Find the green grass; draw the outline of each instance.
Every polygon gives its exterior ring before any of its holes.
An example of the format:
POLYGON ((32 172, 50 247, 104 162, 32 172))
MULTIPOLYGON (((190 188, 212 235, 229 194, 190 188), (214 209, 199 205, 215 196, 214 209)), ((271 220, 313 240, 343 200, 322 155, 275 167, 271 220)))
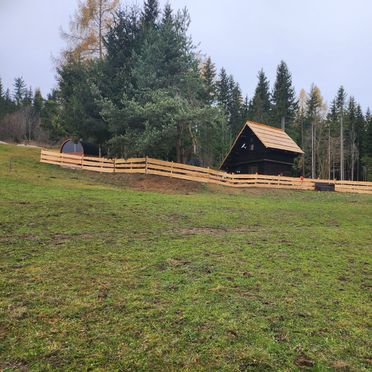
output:
POLYGON ((165 193, 145 192, 119 185, 125 179, 73 171, 38 163, 38 150, 0 144, 0 369, 62 370, 292 370, 310 368, 321 370, 336 368, 347 370, 367 370, 371 368, 370 319, 372 224, 372 197, 364 195, 266 190, 234 191, 217 188, 201 187, 199 191, 165 193))

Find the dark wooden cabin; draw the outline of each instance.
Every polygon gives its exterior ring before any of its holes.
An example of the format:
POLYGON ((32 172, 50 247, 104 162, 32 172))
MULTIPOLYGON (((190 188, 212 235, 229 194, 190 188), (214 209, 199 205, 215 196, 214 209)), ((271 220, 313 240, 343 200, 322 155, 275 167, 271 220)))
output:
POLYGON ((299 146, 281 129, 258 123, 248 121, 240 132, 228 154, 222 164, 220 169, 230 173, 252 174, 277 175, 291 176, 295 158, 303 152, 299 146))

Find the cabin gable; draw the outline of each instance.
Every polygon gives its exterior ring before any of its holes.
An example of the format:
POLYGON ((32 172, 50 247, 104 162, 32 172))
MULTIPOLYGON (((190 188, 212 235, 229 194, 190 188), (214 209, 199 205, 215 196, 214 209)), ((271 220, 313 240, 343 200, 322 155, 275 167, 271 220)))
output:
POLYGON ((252 123, 251 126, 249 121, 241 131, 224 161, 220 169, 232 173, 251 174, 260 173, 258 174, 277 175, 281 174, 288 176, 292 175, 292 170, 295 159, 302 151, 287 134, 279 129, 270 127, 262 124, 252 123), (267 146, 272 146, 278 148, 272 148, 267 146), (292 149, 290 151, 285 149, 292 149), (265 141, 266 145, 262 142, 265 141))

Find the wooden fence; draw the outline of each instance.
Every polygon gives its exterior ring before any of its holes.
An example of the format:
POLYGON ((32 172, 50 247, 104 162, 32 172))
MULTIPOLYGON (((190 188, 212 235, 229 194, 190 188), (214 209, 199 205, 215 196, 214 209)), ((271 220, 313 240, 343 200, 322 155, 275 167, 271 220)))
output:
POLYGON ((335 184, 336 191, 341 192, 351 192, 372 194, 372 182, 368 182, 302 179, 291 177, 261 175, 257 174, 243 174, 245 175, 232 174, 212 169, 158 160, 149 158, 111 159, 63 154, 55 151, 42 150, 40 160, 43 163, 59 165, 65 167, 100 172, 121 174, 122 173, 127 173, 150 174, 206 183, 210 183, 238 188, 260 187, 265 188, 308 190, 315 190, 315 182, 325 182, 335 184))

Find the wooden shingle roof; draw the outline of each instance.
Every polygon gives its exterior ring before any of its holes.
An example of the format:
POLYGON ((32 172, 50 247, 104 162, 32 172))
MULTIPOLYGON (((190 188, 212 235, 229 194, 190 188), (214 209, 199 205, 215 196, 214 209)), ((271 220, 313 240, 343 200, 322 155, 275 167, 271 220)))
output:
POLYGON ((298 145, 288 136, 286 132, 281 129, 258 123, 250 121, 249 120, 246 124, 253 132, 266 148, 276 149, 302 154, 304 153, 298 145))

